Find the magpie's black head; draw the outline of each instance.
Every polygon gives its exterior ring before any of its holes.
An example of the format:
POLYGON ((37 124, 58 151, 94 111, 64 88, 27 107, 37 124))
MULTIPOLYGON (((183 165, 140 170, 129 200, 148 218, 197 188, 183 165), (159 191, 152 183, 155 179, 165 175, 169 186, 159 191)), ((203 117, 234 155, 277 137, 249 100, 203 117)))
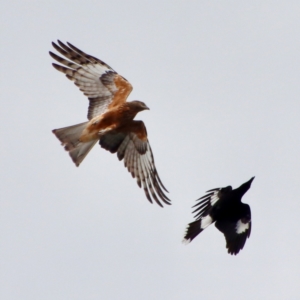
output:
POLYGON ((238 189, 242 195, 243 195, 248 191, 251 186, 251 184, 255 177, 252 177, 250 180, 242 184, 238 189))

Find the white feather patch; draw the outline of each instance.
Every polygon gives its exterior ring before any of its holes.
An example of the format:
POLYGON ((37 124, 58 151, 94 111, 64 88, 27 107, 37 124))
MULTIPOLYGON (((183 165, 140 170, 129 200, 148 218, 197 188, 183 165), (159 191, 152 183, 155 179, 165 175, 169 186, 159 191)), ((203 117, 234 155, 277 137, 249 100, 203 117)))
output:
POLYGON ((219 201, 219 196, 218 195, 219 191, 215 191, 211 197, 210 200, 211 207, 212 206, 218 201, 219 201))
POLYGON ((237 234, 239 234, 243 233, 247 230, 249 229, 249 223, 244 223, 240 220, 237 222, 236 229, 237 234))
POLYGON ((212 218, 208 215, 204 217, 202 217, 200 225, 201 230, 202 229, 204 229, 212 223, 212 218))
POLYGON ((182 241, 182 243, 186 245, 190 243, 192 241, 189 239, 185 239, 185 237, 182 241))

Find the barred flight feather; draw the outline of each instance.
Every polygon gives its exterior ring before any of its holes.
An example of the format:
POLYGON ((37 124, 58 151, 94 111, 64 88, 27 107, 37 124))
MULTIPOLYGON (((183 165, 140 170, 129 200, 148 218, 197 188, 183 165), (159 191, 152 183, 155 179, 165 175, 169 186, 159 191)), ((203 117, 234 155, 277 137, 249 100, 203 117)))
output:
MULTIPOLYGON (((53 67, 64 74, 68 79, 72 81, 89 100, 88 114, 87 116, 90 122, 86 122, 86 124, 70 142, 68 137, 67 141, 64 145, 75 163, 78 166, 97 140, 99 139, 100 146, 112 153, 117 152, 117 156, 119 160, 124 159, 124 165, 133 178, 135 178, 139 187, 143 188, 147 198, 151 203, 155 202, 162 207, 162 203, 171 204, 169 199, 164 193, 166 189, 162 183, 155 167, 154 159, 151 147, 147 139, 147 131, 143 121, 132 121, 137 112, 148 109, 144 102, 138 101, 126 102, 128 96, 132 90, 132 86, 125 78, 121 76, 105 63, 97 58, 85 53, 69 43, 65 44, 58 40, 57 43, 52 43, 55 50, 64 57, 61 57, 54 53, 50 52, 50 56, 59 64, 53 63, 53 67), (107 113, 103 118, 94 118, 107 113)), ((55 130, 56 135, 59 135, 59 130, 55 130)))
MULTIPOLYGON (((69 61, 59 56, 54 53, 50 52, 51 57, 53 58, 62 65, 52 64, 59 71, 65 74, 67 78, 75 83, 83 93, 83 94, 89 98, 90 102, 88 113, 88 119, 91 120, 92 118, 105 112, 110 104, 114 101, 114 95, 118 92, 118 88, 115 83, 114 79, 118 77, 124 79, 119 75, 110 67, 102 61, 92 56, 85 53, 69 43, 66 45, 60 41, 58 41, 58 45, 52 42, 53 47, 63 56, 70 60, 69 61)), ((132 88, 131 84, 125 80, 122 84, 122 89, 128 90, 127 97, 130 92, 132 88)), ((122 99, 118 98, 118 101, 126 101, 126 98, 122 99)))

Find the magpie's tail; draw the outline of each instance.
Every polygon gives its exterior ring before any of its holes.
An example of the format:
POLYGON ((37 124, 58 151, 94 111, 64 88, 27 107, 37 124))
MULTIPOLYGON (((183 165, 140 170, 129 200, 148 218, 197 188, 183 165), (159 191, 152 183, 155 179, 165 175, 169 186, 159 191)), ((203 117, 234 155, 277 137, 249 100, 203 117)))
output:
POLYGON ((198 220, 188 224, 184 238, 182 242, 186 244, 190 243, 195 237, 203 231, 203 228, 201 228, 201 220, 198 220))

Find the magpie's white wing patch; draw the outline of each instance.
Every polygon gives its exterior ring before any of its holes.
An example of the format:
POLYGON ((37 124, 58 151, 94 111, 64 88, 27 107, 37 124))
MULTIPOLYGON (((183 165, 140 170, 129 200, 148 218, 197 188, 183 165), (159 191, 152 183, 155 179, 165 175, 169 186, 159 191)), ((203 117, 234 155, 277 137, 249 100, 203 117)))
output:
POLYGON ((228 250, 228 253, 236 255, 244 246, 248 237, 250 237, 251 229, 251 214, 250 207, 246 204, 242 204, 243 210, 243 216, 239 219, 237 221, 233 222, 229 220, 216 221, 215 224, 216 228, 221 231, 224 235, 226 240, 226 246, 228 250))
POLYGON ((250 222, 246 222, 245 224, 241 218, 236 224, 236 232, 237 234, 241 234, 247 231, 250 227, 250 222))
POLYGON ((200 228, 203 230, 204 229, 214 222, 214 221, 210 215, 206 215, 208 216, 202 216, 200 222, 200 228))
POLYGON ((210 198, 210 205, 213 206, 214 206, 216 202, 220 199, 219 196, 219 189, 217 192, 216 190, 210 198))
POLYGON ((209 210, 220 200, 220 192, 221 188, 216 188, 218 189, 214 189, 207 191, 209 193, 205 195, 197 200, 199 202, 192 206, 197 208, 193 211, 193 213, 197 213, 195 215, 196 220, 197 220, 201 219, 204 215, 208 214, 209 210))

